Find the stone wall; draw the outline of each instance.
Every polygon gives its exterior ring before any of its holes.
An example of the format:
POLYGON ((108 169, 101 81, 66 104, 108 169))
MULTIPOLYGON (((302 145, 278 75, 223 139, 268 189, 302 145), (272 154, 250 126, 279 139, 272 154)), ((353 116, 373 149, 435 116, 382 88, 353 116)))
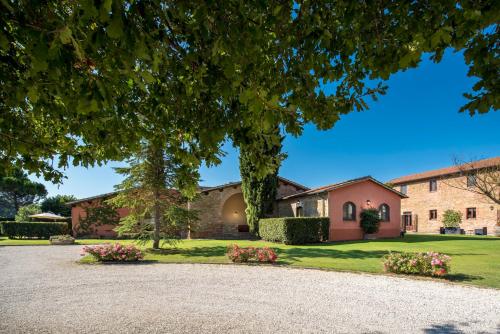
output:
MULTIPOLYGON (((450 209, 456 210, 462 213, 462 221, 461 228, 467 231, 471 231, 475 229, 486 227, 491 235, 495 233, 495 228, 500 212, 500 206, 495 204, 484 196, 465 190, 455 188, 458 186, 462 186, 466 184, 466 177, 462 176, 450 176, 437 179, 437 191, 429 192, 429 179, 410 183, 407 184, 407 196, 410 198, 402 199, 401 212, 411 212, 414 224, 417 232, 430 233, 439 233, 439 228, 443 226, 442 221, 442 217, 445 210, 450 209), (466 208, 476 208, 476 219, 467 219, 466 214, 466 208), (437 210, 437 219, 433 220, 429 219, 429 210, 437 210)), ((396 185, 395 190, 401 190, 400 185, 396 185)))
POLYGON ((300 205, 302 209, 301 216, 306 217, 328 217, 328 196, 325 192, 325 194, 321 194, 306 196, 296 197, 282 200, 278 201, 277 211, 276 215, 280 217, 296 217, 298 212, 296 208, 300 205))
MULTIPOLYGON (((194 238, 232 238, 248 238, 249 234, 246 232, 239 231, 239 226, 246 225, 246 217, 244 211, 246 207, 242 195, 241 184, 236 184, 201 192, 196 199, 189 204, 191 210, 197 210, 199 219, 195 227, 194 225, 189 237, 194 238)), ((290 184, 280 181, 279 184, 277 197, 288 196, 304 190, 290 184)))
POLYGON ((246 224, 246 218, 243 211, 237 214, 244 216, 239 219, 235 219, 231 221, 225 220, 223 216, 223 211, 224 203, 234 195, 242 194, 240 185, 226 187, 216 189, 209 191, 201 192, 194 201, 190 202, 189 206, 191 210, 196 210, 198 214, 199 220, 193 228, 190 234, 190 238, 234 238, 239 236, 238 225, 246 224))

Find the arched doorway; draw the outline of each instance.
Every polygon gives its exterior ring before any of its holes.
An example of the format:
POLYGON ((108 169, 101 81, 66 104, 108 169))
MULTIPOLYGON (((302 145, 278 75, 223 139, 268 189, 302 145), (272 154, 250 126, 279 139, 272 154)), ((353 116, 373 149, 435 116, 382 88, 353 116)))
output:
POLYGON ((237 193, 232 195, 224 202, 222 210, 222 217, 224 224, 224 229, 228 232, 228 230, 236 232, 248 232, 248 228, 245 211, 246 205, 242 193, 237 193))

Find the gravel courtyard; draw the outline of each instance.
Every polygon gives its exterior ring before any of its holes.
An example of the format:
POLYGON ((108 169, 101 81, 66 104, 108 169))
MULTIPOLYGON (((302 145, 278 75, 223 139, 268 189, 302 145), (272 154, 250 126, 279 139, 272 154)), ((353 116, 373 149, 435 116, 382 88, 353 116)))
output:
POLYGON ((295 269, 250 266, 173 264, 105 265, 77 265, 81 246, 19 246, 15 247, 0 247, 0 333, 222 333, 232 332, 331 333, 500 333, 500 291, 382 276, 295 269))

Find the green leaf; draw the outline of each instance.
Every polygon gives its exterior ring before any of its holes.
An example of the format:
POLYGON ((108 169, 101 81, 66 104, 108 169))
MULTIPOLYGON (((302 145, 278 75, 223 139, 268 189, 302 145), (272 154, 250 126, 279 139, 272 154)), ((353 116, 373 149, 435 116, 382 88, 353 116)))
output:
POLYGON ((114 14, 112 20, 110 24, 107 28, 107 34, 112 38, 117 39, 123 36, 123 22, 121 16, 117 14, 114 14))
POLYGON ((111 12, 112 4, 112 0, 104 0, 100 9, 100 18, 101 22, 107 22, 109 19, 111 12))
POLYGON ((41 72, 46 71, 48 67, 48 63, 43 59, 33 58, 32 61, 32 68, 35 73, 37 72, 41 72))
POLYGON ((0 48, 4 50, 7 50, 9 47, 9 41, 5 35, 5 34, 0 31, 0 48))
POLYGON ((142 76, 145 82, 147 83, 151 83, 155 80, 153 76, 150 72, 146 71, 144 71, 143 73, 142 71, 142 76))
POLYGON ((59 37, 61 41, 61 43, 66 44, 68 44, 72 42, 72 33, 71 29, 67 26, 64 27, 64 28, 60 30, 59 35, 59 37))
POLYGON ((28 90, 28 91, 27 95, 31 102, 36 103, 38 100, 38 91, 36 86, 31 86, 28 90))

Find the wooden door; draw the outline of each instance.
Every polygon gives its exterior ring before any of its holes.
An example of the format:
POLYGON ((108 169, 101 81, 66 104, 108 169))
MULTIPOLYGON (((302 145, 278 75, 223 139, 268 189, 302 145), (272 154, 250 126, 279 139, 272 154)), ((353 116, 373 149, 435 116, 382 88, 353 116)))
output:
POLYGON ((412 213, 410 212, 403 212, 402 219, 403 229, 406 231, 413 231, 414 229, 414 227, 412 219, 412 213))

